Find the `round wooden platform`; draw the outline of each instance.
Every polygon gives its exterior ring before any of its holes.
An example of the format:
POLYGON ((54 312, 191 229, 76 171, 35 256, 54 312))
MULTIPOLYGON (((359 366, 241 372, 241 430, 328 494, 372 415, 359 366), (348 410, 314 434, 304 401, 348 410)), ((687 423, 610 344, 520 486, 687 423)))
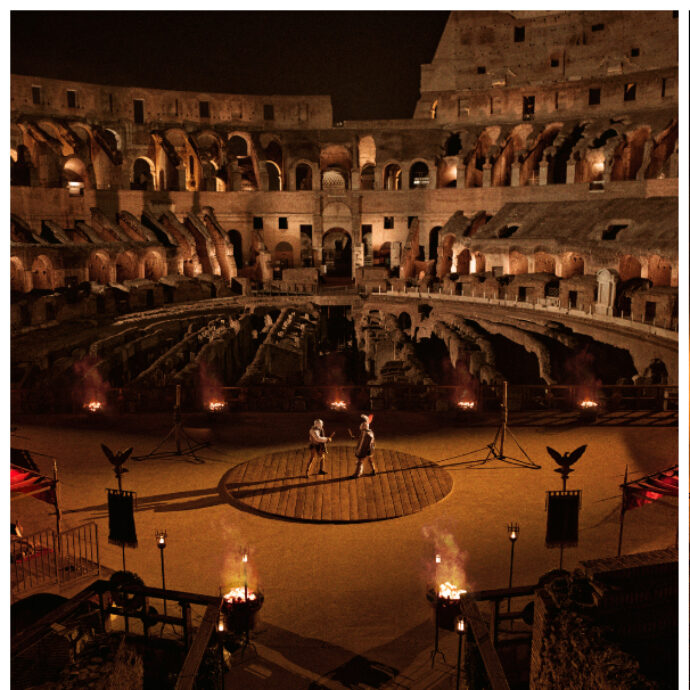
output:
POLYGON ((414 513, 442 499, 450 492, 453 482, 449 473, 433 463, 416 456, 383 448, 375 450, 374 459, 378 471, 374 477, 369 475, 369 463, 365 463, 363 477, 352 479, 356 464, 352 446, 330 446, 325 465, 328 474, 318 476, 318 459, 312 465, 310 478, 305 477, 309 456, 309 448, 274 453, 248 461, 233 468, 222 478, 221 487, 230 502, 264 515, 311 522, 360 522, 396 518, 414 513))

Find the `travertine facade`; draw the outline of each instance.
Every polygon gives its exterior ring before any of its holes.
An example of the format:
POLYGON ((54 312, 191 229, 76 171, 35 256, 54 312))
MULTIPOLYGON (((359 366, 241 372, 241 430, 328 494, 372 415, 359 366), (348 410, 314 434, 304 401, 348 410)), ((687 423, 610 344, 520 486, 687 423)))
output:
MULTIPOLYGON (((437 291, 450 278, 453 294, 470 294, 466 276, 491 274, 489 281, 511 275, 517 298, 547 296, 514 282, 521 274, 550 274, 564 306, 618 316, 635 309, 639 320, 676 327, 675 299, 657 290, 677 286, 677 18, 673 12, 535 12, 452 12, 431 65, 422 65, 420 98, 411 120, 333 122, 329 96, 256 96, 181 92, 102 86, 14 75, 11 84, 11 276, 15 296, 35 290, 51 290, 86 281, 102 285, 146 279, 155 282, 182 276, 245 291, 279 277, 281 270, 316 266, 322 274, 381 288, 397 278, 437 291), (628 282, 638 280, 657 291, 654 298, 620 301, 628 282), (597 292, 597 275, 608 270, 610 292, 597 292), (364 272, 381 268, 373 283, 364 272), (591 289, 568 283, 591 282, 591 289)), ((20 324, 37 323, 25 310, 20 324)))

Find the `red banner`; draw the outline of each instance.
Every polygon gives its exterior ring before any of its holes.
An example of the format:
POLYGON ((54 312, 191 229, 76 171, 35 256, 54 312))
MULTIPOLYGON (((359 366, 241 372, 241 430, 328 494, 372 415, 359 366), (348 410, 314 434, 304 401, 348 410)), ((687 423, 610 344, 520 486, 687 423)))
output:
POLYGON ((679 487, 678 466, 671 468, 636 481, 626 483, 622 485, 623 493, 623 510, 629 510, 651 503, 663 496, 678 496, 679 487))
POLYGON ((34 471, 11 465, 10 474, 10 484, 11 492, 17 492, 25 494, 54 505, 58 504, 55 487, 55 480, 44 476, 34 471))

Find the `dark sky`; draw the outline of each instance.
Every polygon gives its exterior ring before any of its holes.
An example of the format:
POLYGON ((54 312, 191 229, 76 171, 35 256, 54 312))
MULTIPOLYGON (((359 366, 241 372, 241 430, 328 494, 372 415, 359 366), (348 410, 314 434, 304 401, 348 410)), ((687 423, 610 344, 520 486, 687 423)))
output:
POLYGON ((144 86, 167 89, 264 94, 331 94, 335 119, 411 118, 418 95, 421 63, 430 63, 449 12, 150 12, 80 12, 16 11, 11 13, 11 68, 14 73, 116 85, 144 86))

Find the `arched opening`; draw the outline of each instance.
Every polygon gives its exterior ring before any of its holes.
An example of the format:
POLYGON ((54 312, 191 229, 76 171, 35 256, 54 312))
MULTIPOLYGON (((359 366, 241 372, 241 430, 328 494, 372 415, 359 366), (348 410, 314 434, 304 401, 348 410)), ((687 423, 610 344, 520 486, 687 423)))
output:
POLYGON ((294 264, 293 252, 293 248, 291 244, 284 241, 282 241, 277 244, 273 254, 273 265, 279 269, 292 268, 294 264))
POLYGON ((457 156, 462 149, 462 144, 461 139, 459 133, 453 133, 446 141, 444 147, 446 156, 457 156))
POLYGON ((281 191, 282 186, 280 169, 277 164, 271 161, 266 161, 266 167, 268 179, 268 191, 281 191))
POLYGON ((125 252, 116 256, 116 282, 120 283, 126 280, 133 280, 138 277, 136 256, 131 252, 125 252))
POLYGON ((155 252, 148 252, 144 259, 144 276, 147 280, 156 281, 165 275, 165 262, 159 254, 155 252))
POLYGON ((514 275, 524 274, 528 272, 528 264, 527 257, 520 252, 514 250, 509 252, 509 274, 514 275))
POLYGON ((555 261, 554 257, 544 252, 536 252, 534 255, 534 273, 555 273, 555 261))
POLYGON ((90 256, 88 266, 88 277, 89 281, 98 283, 104 285, 110 282, 110 272, 109 268, 110 264, 110 260, 106 254, 102 252, 95 252, 90 256))
POLYGON ((410 170, 409 183, 410 189, 421 189, 428 188, 430 183, 429 169, 425 162, 419 161, 411 166, 410 170))
POLYGON ((473 253, 471 264, 471 273, 484 273, 486 269, 486 260, 484 255, 480 252, 473 253))
POLYGON ((409 332, 411 328, 412 324, 410 315, 406 311, 402 311, 398 316, 398 326, 402 332, 409 332))
POLYGON ((352 241, 350 235, 343 228, 331 228, 324 235, 322 240, 324 261, 327 268, 327 275, 330 276, 352 278, 352 241))
POLYGON ((620 258, 619 262, 618 271, 621 282, 624 282, 633 278, 641 278, 641 262, 631 255, 625 255, 620 258))
POLYGON ((133 190, 139 190, 148 191, 153 190, 154 186, 153 177, 153 166, 152 162, 144 158, 138 158, 134 161, 131 188, 133 190))
POLYGON ((455 236, 449 232, 442 238, 440 255, 437 260, 436 267, 436 274, 438 278, 442 278, 448 274, 452 269, 453 253, 453 247, 455 243, 455 236))
POLYGON ((309 267, 313 266, 313 250, 311 233, 303 230, 300 233, 300 255, 301 265, 304 267, 309 267))
POLYGON ((651 280, 654 287, 662 287, 671 285, 672 269, 672 265, 670 261, 663 259, 657 255, 653 255, 649 258, 648 267, 648 278, 651 280))
POLYGON ((366 190, 374 190, 375 174, 375 166, 370 164, 364 166, 361 171, 360 180, 360 185, 361 189, 366 190))
POLYGON ((363 167, 368 164, 372 165, 376 165, 376 145, 373 136, 368 135, 363 137, 359 141, 358 151, 359 155, 358 157, 359 165, 363 167))
POLYGON ((241 233, 234 229, 228 230, 228 239, 233 247, 235 263, 238 270, 243 268, 242 238, 241 233))
POLYGON ((471 255, 468 249, 464 249, 459 252, 456 258, 456 262, 455 269, 453 272, 459 275, 468 275, 470 272, 471 255))
POLYGON ((296 190, 306 190, 311 191, 313 187, 312 174, 312 170, 311 166, 305 163, 299 163, 296 168, 296 190))
POLYGON ((49 290, 53 289, 53 268, 52 263, 48 257, 44 255, 40 255, 33 261, 31 270, 32 276, 33 288, 41 290, 49 290))
POLYGON ((341 189, 347 189, 346 179, 344 175, 341 171, 334 169, 329 169, 322 173, 322 187, 324 190, 341 189))
POLYGON ((227 154, 237 157, 243 157, 248 155, 247 141, 241 136, 233 135, 229 140, 227 146, 227 154))
POLYGON ((30 186, 30 156, 28 148, 23 145, 18 145, 16 151, 11 151, 11 185, 22 186, 30 186))
POLYGON ((71 186, 74 184, 79 185, 84 188, 88 188, 88 176, 84 162, 78 158, 69 158, 64 165, 64 176, 67 183, 71 186))
POLYGON ((438 254, 439 234, 441 230, 441 226, 436 226, 430 231, 429 236, 429 255, 428 253, 429 260, 435 260, 438 258, 438 254))
POLYGON ((561 277, 566 279, 576 275, 584 275, 584 259, 581 255, 571 252, 564 254, 562 261, 561 277))
POLYGON ((388 164, 384 170, 384 189, 390 191, 401 190, 401 168, 396 164, 388 164))
POLYGON ((22 262, 18 257, 11 257, 11 291, 18 292, 24 292, 25 287, 24 284, 24 270, 22 262))

